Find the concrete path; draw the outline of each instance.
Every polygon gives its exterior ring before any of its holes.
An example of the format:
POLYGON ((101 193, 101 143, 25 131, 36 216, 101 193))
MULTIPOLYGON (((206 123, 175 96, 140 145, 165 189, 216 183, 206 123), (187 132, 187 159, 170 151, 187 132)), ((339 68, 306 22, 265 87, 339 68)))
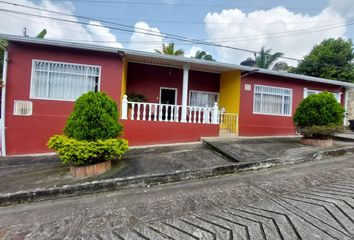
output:
POLYGON ((354 235, 354 160, 352 155, 318 162, 309 162, 284 168, 276 168, 182 183, 159 186, 149 188, 97 194, 28 204, 23 204, 0 208, 0 239, 155 239, 304 239, 351 239, 354 235))

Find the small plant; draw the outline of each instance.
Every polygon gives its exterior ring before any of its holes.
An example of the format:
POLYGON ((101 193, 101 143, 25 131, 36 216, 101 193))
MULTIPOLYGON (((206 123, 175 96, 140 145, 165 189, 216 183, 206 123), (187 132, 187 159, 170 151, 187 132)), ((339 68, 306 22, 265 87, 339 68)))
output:
POLYGON ((109 96, 104 93, 99 93, 89 92, 77 99, 75 103, 74 109, 67 122, 64 131, 64 135, 56 135, 50 138, 48 145, 49 148, 57 151, 62 161, 67 164, 67 163, 80 166, 94 164, 117 158, 120 159, 128 148, 128 142, 124 139, 118 138, 122 133, 123 128, 118 121, 118 113, 117 104, 109 96))
POLYGON ((129 93, 127 96, 128 101, 131 102, 147 102, 147 97, 145 95, 138 93, 129 93))
POLYGON ((345 110, 344 109, 331 93, 323 92, 319 94, 314 94, 309 96, 301 102, 297 109, 293 119, 294 123, 298 130, 305 138, 326 139, 334 133, 342 131, 344 128, 342 125, 345 110))

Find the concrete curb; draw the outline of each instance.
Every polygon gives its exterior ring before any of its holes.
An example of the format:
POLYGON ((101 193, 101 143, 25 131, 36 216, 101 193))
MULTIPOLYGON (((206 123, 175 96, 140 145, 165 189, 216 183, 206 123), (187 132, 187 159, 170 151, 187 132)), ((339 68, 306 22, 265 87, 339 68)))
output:
POLYGON ((264 169, 280 165, 291 164, 308 161, 319 160, 329 157, 335 157, 354 153, 354 147, 348 147, 339 149, 325 151, 319 152, 312 157, 312 159, 295 159, 291 161, 282 162, 279 158, 269 159, 263 161, 235 163, 190 171, 177 171, 172 173, 148 175, 142 175, 124 178, 119 178, 109 179, 56 187, 36 189, 28 191, 21 191, 13 193, 0 194, 0 206, 2 207, 20 203, 47 200, 93 193, 95 193, 116 190, 120 190, 139 187, 148 187, 151 185, 156 185, 203 178, 254 170, 264 169))

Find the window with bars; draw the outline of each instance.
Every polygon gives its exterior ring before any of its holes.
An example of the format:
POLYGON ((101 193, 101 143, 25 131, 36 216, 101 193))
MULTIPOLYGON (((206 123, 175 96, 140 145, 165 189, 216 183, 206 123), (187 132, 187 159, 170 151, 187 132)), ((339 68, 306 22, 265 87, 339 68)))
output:
MULTIPOLYGON (((317 90, 313 90, 305 88, 304 91, 304 98, 308 97, 309 96, 314 94, 318 94, 322 92, 323 91, 317 90)), ((334 92, 329 92, 333 94, 337 101, 337 102, 341 103, 341 98, 340 93, 334 92)))
POLYGON ((203 107, 207 107, 205 106, 212 107, 213 107, 215 102, 218 102, 218 93, 210 92, 199 91, 191 90, 190 92, 190 96, 189 100, 190 102, 190 106, 203 107))
POLYGON ((30 92, 30 98, 60 100, 67 100, 71 101, 75 100, 83 94, 90 91, 96 92, 99 90, 100 70, 99 66, 66 63, 37 60, 33 60, 32 65, 31 94, 30 92))
POLYGON ((292 89, 283 88, 266 86, 258 85, 254 85, 254 97, 253 112, 256 114, 265 114, 272 115, 287 116, 291 116, 292 112, 292 89))

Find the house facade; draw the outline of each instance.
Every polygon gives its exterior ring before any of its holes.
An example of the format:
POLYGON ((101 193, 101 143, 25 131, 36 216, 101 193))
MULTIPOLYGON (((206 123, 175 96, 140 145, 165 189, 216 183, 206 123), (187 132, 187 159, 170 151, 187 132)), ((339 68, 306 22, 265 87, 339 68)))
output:
POLYGON ((118 103, 120 114, 120 120, 124 127, 124 136, 132 146, 199 141, 201 137, 219 136, 221 130, 244 136, 290 135, 295 134, 295 128, 292 122, 292 117, 297 106, 305 96, 323 91, 332 92, 343 106, 347 105, 347 93, 353 84, 247 67, 129 50, 64 42, 3 35, 0 38, 8 40, 9 44, 5 54, 1 110, 1 147, 2 155, 45 153, 49 151, 46 144, 51 135, 62 133, 66 121, 73 109, 74 101, 82 94, 89 91, 104 91, 118 103), (137 102, 129 98, 133 94, 144 95, 146 102, 137 102))

